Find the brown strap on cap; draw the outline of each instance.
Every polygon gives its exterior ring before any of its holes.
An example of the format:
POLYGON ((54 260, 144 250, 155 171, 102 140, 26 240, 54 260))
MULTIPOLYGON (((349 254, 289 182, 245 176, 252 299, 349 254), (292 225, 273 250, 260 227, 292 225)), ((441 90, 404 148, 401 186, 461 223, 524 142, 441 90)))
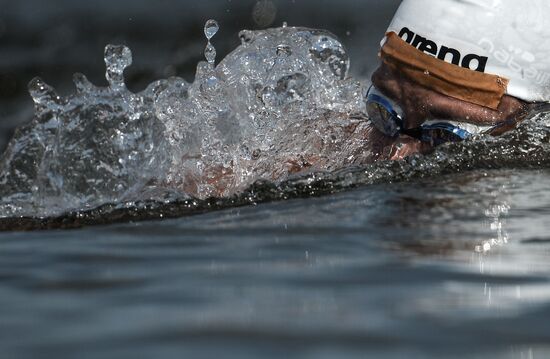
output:
POLYGON ((397 69, 411 80, 427 88, 451 97, 496 110, 506 92, 509 80, 499 76, 480 72, 465 68, 443 61, 424 53, 407 43, 394 32, 389 32, 387 36, 387 40, 381 51, 381 57, 383 62, 392 68, 397 69))

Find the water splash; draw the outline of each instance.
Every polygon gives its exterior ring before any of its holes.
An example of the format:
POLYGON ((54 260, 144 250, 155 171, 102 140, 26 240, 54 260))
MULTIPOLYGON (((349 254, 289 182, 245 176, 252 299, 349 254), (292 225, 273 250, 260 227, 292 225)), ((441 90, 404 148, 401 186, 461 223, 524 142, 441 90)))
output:
MULTIPOLYGON (((350 61, 345 49, 335 36, 326 31, 287 26, 259 31, 242 31, 239 35, 242 44, 215 66, 215 50, 205 51, 206 62, 199 62, 193 84, 175 76, 152 83, 144 92, 133 93, 125 87, 124 71, 132 62, 131 50, 124 46, 107 45, 105 52, 107 87, 96 87, 83 74, 74 74, 76 93, 63 99, 48 85, 38 78, 30 82, 29 89, 37 110, 33 122, 18 130, 0 161, 0 217, 28 216, 49 217, 75 210, 75 221, 84 218, 112 217, 112 211, 143 214, 147 218, 161 212, 167 216, 262 201, 327 193, 363 184, 400 180, 473 168, 507 165, 546 165, 550 135, 544 116, 537 118, 507 137, 483 139, 441 147, 433 156, 414 156, 402 162, 372 162, 385 155, 380 139, 374 139, 372 129, 363 112, 363 86, 348 76, 350 61)), ((208 44, 219 29, 218 23, 209 19, 204 29, 208 44)))
POLYGON ((194 83, 176 77, 154 82, 142 93, 132 93, 125 87, 124 70, 133 63, 130 49, 121 45, 108 45, 105 50, 106 77, 109 87, 96 87, 82 74, 74 74, 76 93, 66 98, 59 97, 52 88, 37 78, 28 86, 37 108, 35 120, 15 136, 0 163, 0 182, 7 184, 1 187, 0 216, 26 215, 49 216, 71 209, 93 208, 105 203, 117 203, 171 193, 170 198, 200 198, 228 196, 241 191, 258 179, 277 180, 312 168, 329 169, 336 163, 348 163, 352 151, 359 152, 362 145, 361 131, 365 131, 366 121, 356 120, 350 125, 348 114, 361 111, 361 85, 346 77, 349 60, 344 48, 330 33, 318 30, 288 27, 240 33, 242 44, 215 68, 215 50, 210 41, 220 29, 216 20, 208 20, 203 30, 208 41, 205 53, 206 61, 198 64, 194 83), (332 64, 337 56, 342 71, 337 72, 332 64), (319 50, 320 38, 327 43, 319 50), (347 130, 353 139, 344 137, 347 130))

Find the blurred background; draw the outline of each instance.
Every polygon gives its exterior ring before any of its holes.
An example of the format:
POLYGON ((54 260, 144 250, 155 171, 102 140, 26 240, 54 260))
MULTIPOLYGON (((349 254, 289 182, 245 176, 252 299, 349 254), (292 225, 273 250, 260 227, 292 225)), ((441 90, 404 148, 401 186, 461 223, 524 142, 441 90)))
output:
POLYGON ((257 29, 280 26, 285 21, 291 26, 302 26, 327 29, 337 35, 349 50, 352 61, 351 75, 366 80, 377 64, 378 43, 401 0, 200 0, 132 0, 102 0, 88 1, 66 0, 0 0, 0 151, 3 151, 16 126, 26 123, 32 118, 33 106, 27 91, 27 84, 35 76, 41 77, 62 95, 70 94, 73 90, 71 78, 74 72, 83 72, 95 85, 105 85, 103 54, 104 46, 109 43, 128 45, 133 50, 134 64, 126 73, 128 86, 133 91, 140 91, 154 80, 176 75, 192 82, 196 65, 203 57, 205 43, 203 28, 205 21, 211 18, 218 20, 221 27, 213 42, 218 52, 218 61, 239 44, 238 32, 243 29, 257 29))

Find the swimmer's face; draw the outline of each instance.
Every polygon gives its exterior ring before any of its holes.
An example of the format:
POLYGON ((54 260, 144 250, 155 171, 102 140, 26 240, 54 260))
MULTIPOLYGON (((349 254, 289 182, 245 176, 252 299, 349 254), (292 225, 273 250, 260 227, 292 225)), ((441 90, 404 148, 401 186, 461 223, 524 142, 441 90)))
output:
POLYGON ((406 128, 415 128, 420 126, 424 121, 433 119, 446 120, 452 120, 480 125, 495 125, 520 116, 525 110, 527 103, 510 96, 504 96, 497 110, 493 110, 488 108, 446 96, 425 88, 412 82, 397 70, 393 70, 383 63, 372 76, 372 82, 380 91, 393 100, 397 102, 404 111, 406 128))
MULTIPOLYGON (((384 94, 399 104, 404 112, 405 126, 410 129, 418 127, 428 120, 436 119, 443 120, 452 120, 460 122, 467 122, 478 125, 494 125, 515 118, 520 118, 526 109, 527 104, 513 97, 504 96, 500 105, 496 111, 484 107, 446 96, 425 88, 414 83, 397 70, 393 70, 383 63, 375 72, 372 77, 373 84, 384 94)), ((399 136, 390 146, 390 159, 397 160, 416 153, 429 153, 433 148, 430 144, 405 136, 399 136)), ((511 129, 516 125, 514 120, 510 126, 503 126, 498 134, 511 129)))

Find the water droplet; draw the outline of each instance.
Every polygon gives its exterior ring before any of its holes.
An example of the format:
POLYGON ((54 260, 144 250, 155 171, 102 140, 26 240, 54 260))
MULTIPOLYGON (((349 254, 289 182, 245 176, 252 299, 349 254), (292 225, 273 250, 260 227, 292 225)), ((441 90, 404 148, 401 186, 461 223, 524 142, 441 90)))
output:
POLYGON ((284 28, 288 27, 288 23, 285 21, 284 23, 283 21, 282 27, 284 28))
POLYGON ((132 64, 132 54, 130 49, 123 45, 107 45, 105 48, 105 55, 104 59, 107 67, 106 78, 112 88, 125 88, 123 73, 125 69, 132 64))
POLYGON ((277 55, 280 56, 288 56, 292 55, 292 51, 291 47, 285 44, 281 44, 277 46, 277 55))
POLYGON ((204 55, 209 64, 214 65, 217 53, 215 48, 209 41, 205 49, 204 55))
POLYGON ((219 30, 219 25, 217 21, 212 19, 211 19, 206 22, 204 29, 204 32, 207 39, 210 40, 214 37, 219 30))
POLYGON ((204 52, 205 57, 209 64, 212 69, 215 64, 216 55, 216 51, 215 47, 211 44, 211 40, 213 36, 217 33, 219 29, 219 25, 216 20, 211 19, 206 22, 204 29, 204 32, 208 42, 204 52))

